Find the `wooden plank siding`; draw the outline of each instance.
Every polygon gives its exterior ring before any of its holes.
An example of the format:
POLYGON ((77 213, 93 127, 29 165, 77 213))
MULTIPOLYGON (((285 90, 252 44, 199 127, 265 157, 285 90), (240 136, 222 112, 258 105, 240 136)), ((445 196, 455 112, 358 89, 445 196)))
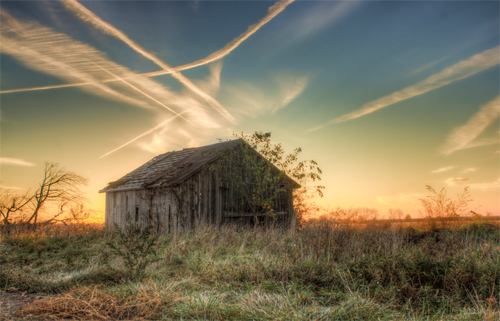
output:
MULTIPOLYGON (((159 233, 172 233, 177 234, 191 229, 195 229, 205 225, 211 225, 220 226, 227 223, 246 222, 248 225, 252 218, 246 213, 227 213, 223 212, 221 182, 218 174, 207 170, 203 170, 187 179, 180 185, 173 187, 150 189, 108 192, 106 199, 105 226, 109 228, 118 225, 121 229, 127 225, 127 216, 130 223, 142 225, 151 223, 159 233)), ((288 188, 286 192, 288 209, 284 212, 277 212, 276 216, 280 223, 290 226, 295 226, 295 214, 293 210, 292 190, 288 188)), ((265 219, 266 223, 272 223, 271 219, 265 219)))
MULTIPOLYGON (((169 233, 176 234, 208 225, 237 224, 251 225, 257 215, 259 223, 295 226, 295 219, 292 196, 293 189, 301 186, 286 176, 262 193, 269 195, 274 190, 280 189, 273 208, 273 218, 265 213, 249 214, 252 210, 240 192, 234 193, 241 184, 235 184, 234 176, 230 182, 228 166, 238 166, 242 150, 239 141, 229 141, 208 146, 167 153, 158 156, 116 181, 112 182, 100 192, 106 192, 105 226, 110 229, 116 225, 123 229, 129 223, 141 225, 152 224, 158 233, 169 233), (213 149, 232 148, 235 157, 230 159, 228 164, 221 166, 207 166, 220 161, 216 153, 206 153, 213 149)), ((252 176, 245 172, 243 181, 247 184, 255 184, 246 180, 252 176)), ((275 167, 275 175, 283 174, 275 167)), ((260 159, 261 155, 256 152, 254 156, 260 159)))
POLYGON ((220 212, 219 195, 217 188, 216 175, 206 170, 202 170, 179 185, 174 187, 108 192, 106 196, 105 227, 110 228, 116 224, 121 228, 125 227, 128 219, 133 224, 152 224, 157 227, 158 232, 165 233, 177 233, 184 230, 194 229, 207 224, 220 226, 224 221, 220 212))

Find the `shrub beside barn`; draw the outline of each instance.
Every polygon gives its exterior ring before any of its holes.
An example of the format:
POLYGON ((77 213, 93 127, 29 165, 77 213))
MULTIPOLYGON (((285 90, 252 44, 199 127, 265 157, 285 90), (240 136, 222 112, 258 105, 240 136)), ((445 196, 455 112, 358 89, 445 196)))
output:
POLYGON ((152 224, 159 233, 176 233, 206 225, 220 226, 224 224, 253 225, 257 222, 262 225, 276 225, 294 228, 296 220, 292 197, 293 189, 300 187, 298 183, 284 174, 272 165, 253 149, 248 153, 248 145, 243 140, 239 139, 201 147, 168 152, 157 156, 133 171, 111 183, 99 192, 106 193, 105 227, 112 227, 116 224, 123 229, 128 222, 141 225, 152 224), (254 180, 259 175, 252 175, 251 171, 256 169, 244 164, 256 164, 244 160, 249 157, 260 162, 267 162, 273 181, 259 192, 266 195, 273 201, 263 208, 249 203, 249 195, 242 195, 242 186, 253 186, 259 183, 254 180), (244 166, 245 180, 244 185, 239 176, 236 180, 230 169, 234 166, 244 166))

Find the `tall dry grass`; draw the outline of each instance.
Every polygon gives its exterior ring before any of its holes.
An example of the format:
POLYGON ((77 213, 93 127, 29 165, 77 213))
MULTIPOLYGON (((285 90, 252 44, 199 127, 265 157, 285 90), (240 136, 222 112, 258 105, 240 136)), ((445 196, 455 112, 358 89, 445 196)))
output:
POLYGON ((383 224, 366 224, 362 227, 323 220, 306 224, 302 230, 293 232, 274 229, 242 229, 228 226, 220 228, 209 227, 177 236, 163 235, 158 240, 158 260, 145 268, 145 281, 127 278, 124 260, 111 253, 106 245, 114 236, 101 230, 88 229, 88 233, 64 232, 42 234, 33 239, 21 233, 12 235, 2 240, 2 270, 0 277, 0 287, 42 293, 51 293, 57 296, 35 302, 18 313, 18 318, 67 317, 76 319, 123 318, 130 319, 281 320, 340 320, 401 319, 418 320, 430 318, 439 319, 495 319, 499 317, 500 273, 500 235, 498 223, 475 223, 432 230, 383 224), (142 299, 133 300, 143 292, 142 299))

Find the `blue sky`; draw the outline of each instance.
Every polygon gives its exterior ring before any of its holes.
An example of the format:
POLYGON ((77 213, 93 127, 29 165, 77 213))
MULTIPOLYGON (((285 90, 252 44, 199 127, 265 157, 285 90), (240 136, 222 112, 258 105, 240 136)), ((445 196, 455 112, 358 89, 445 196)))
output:
POLYGON ((447 188, 452 196, 468 186, 475 201, 472 207, 481 212, 500 213, 499 132, 499 1, 160 1, 1 1, 1 117, 0 184, 4 189, 19 190, 36 187, 45 160, 51 160, 90 178, 90 184, 86 191, 93 207, 102 209, 103 197, 96 194, 99 189, 162 152, 213 143, 218 138, 230 138, 233 132, 271 131, 273 140, 290 150, 301 145, 305 158, 317 160, 324 172, 325 197, 317 202, 326 207, 375 207, 384 215, 389 208, 400 208, 416 217, 420 208, 418 198, 425 196, 425 185, 447 188))

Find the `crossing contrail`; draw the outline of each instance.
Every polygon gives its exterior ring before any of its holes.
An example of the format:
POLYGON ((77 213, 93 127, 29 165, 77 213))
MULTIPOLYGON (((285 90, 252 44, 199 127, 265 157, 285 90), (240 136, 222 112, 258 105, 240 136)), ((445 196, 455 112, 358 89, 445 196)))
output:
POLYGON ((169 107, 157 99, 148 94, 124 79, 114 74, 110 71, 102 67, 94 62, 90 62, 92 63, 99 68, 117 79, 136 91, 137 91, 148 98, 165 108, 175 114, 175 115, 180 117, 191 124, 194 125, 191 121, 184 117, 179 113, 169 107))
POLYGON ((0 31, 1 52, 11 55, 30 68, 70 81, 75 81, 92 85, 85 89, 96 95, 124 102, 144 108, 149 108, 144 102, 124 94, 100 82, 102 75, 91 69, 88 63, 90 58, 96 61, 107 62, 110 68, 119 68, 117 65, 105 59, 102 54, 95 49, 85 44, 73 40, 66 35, 55 32, 34 22, 28 23, 17 20, 4 10, 0 10, 0 14, 2 21, 2 27, 0 31))
MULTIPOLYGON (((212 62, 223 58, 229 54, 248 38, 260 29, 260 28, 271 20, 281 12, 290 4, 295 0, 283 0, 279 1, 269 8, 266 16, 256 23, 250 26, 246 31, 236 38, 231 41, 222 48, 205 57, 190 63, 181 65, 175 67, 171 67, 170 70, 162 70, 138 74, 144 76, 151 77, 169 74, 173 72, 177 72, 201 66, 206 65, 212 62)), ((91 83, 81 82, 74 82, 74 83, 55 85, 5 90, 1 90, 0 94, 4 94, 30 91, 54 89, 88 85, 91 83)), ((117 79, 112 78, 101 80, 103 82, 114 82, 119 80, 117 79)))
POLYGON ((130 144, 147 135, 162 127, 176 119, 178 117, 183 117, 182 114, 188 111, 184 111, 162 122, 156 126, 145 132, 137 136, 131 140, 114 149, 99 157, 99 158, 103 158, 113 153, 130 144))
POLYGON ((186 77, 179 72, 172 69, 172 67, 148 51, 143 48, 119 29, 101 19, 101 18, 75 0, 68 0, 62 2, 68 9, 76 14, 82 20, 91 24, 99 30, 120 40, 126 44, 132 49, 146 58, 150 60, 169 73, 177 80, 205 101, 228 120, 234 123, 236 121, 234 117, 215 99, 202 90, 186 77))
MULTIPOLYGON (((220 59, 226 56, 239 46, 243 42, 257 31, 264 25, 271 20, 286 8, 290 4, 295 0, 282 0, 277 2, 269 8, 266 16, 256 23, 248 27, 246 31, 236 38, 231 41, 222 48, 201 59, 195 61, 187 64, 177 66, 172 68, 172 71, 180 71, 189 69, 208 64, 209 63, 220 59)), ((145 75, 150 76, 156 76, 171 73, 165 70, 146 73, 145 75)))

